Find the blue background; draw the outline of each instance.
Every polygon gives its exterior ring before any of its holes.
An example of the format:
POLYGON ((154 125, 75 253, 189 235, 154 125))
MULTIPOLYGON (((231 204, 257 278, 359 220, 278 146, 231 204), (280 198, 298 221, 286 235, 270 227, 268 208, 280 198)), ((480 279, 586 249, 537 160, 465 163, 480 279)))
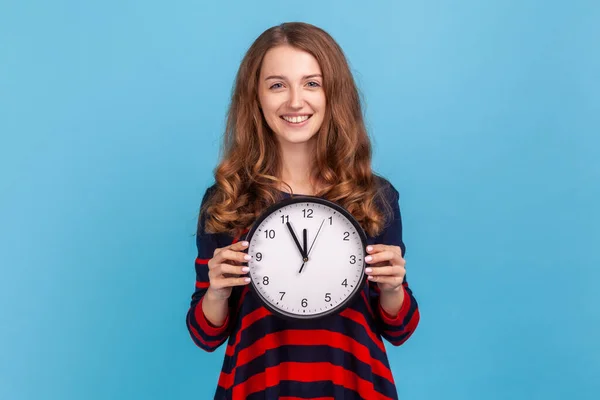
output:
POLYGON ((232 82, 245 50, 264 29, 285 21, 300 20, 318 25, 330 32, 346 51, 364 99, 367 124, 374 139, 374 168, 389 178, 400 191, 410 280, 421 307, 422 320, 416 334, 401 348, 387 347, 402 399, 600 399, 599 225, 600 175, 600 4, 595 1, 376 1, 233 2, 164 1, 2 1, 0 8, 0 399, 210 399, 218 378, 224 347, 209 355, 194 346, 183 321, 194 286, 195 226, 199 203, 216 164, 232 82))

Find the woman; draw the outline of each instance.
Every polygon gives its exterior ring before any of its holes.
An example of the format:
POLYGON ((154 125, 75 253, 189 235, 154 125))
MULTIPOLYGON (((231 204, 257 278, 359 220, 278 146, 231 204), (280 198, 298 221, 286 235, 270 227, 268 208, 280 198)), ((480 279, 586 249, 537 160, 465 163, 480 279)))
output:
POLYGON ((406 341, 416 328, 420 318, 417 303, 405 279, 405 265, 398 191, 385 179, 371 172, 371 145, 364 125, 358 93, 344 55, 337 43, 322 29, 303 23, 287 23, 266 30, 252 45, 242 61, 236 80, 227 122, 223 157, 215 172, 215 184, 206 190, 201 205, 197 237, 196 284, 186 322, 193 341, 205 351, 213 351, 228 339, 223 365, 215 395, 216 399, 274 399, 285 398, 386 399, 398 397, 382 337, 396 347, 406 341), (368 281, 358 299, 341 312, 315 321, 288 321, 271 314, 248 290, 248 272, 245 236, 253 222, 269 205, 295 194, 321 196, 345 207, 360 223, 368 237, 368 281))

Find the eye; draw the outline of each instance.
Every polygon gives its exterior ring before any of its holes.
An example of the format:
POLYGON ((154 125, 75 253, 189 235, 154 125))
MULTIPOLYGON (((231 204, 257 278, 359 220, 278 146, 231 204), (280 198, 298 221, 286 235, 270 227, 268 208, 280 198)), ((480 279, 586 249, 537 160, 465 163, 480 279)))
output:
POLYGON ((277 83, 273 85, 269 88, 272 89, 277 89, 280 87, 276 87, 277 85, 281 85, 281 83, 277 83))
POLYGON ((315 81, 311 81, 307 83, 309 84, 307 85, 310 85, 312 87, 318 87, 321 85, 317 82, 315 81), (313 84, 315 85, 312 85, 313 84))

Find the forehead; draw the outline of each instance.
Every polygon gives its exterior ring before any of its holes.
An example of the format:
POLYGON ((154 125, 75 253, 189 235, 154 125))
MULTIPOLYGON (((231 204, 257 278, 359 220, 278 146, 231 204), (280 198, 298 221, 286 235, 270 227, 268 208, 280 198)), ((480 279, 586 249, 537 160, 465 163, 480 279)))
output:
POLYGON ((288 45, 281 45, 268 50, 263 59, 261 70, 261 76, 278 75, 284 75, 291 79, 298 78, 307 75, 322 73, 320 67, 316 58, 307 52, 288 45))

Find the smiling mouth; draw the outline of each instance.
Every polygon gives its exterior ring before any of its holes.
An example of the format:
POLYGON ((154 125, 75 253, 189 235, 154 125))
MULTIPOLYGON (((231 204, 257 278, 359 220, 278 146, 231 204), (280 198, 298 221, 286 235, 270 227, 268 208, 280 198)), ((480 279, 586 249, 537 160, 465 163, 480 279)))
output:
POLYGON ((294 117, 282 116, 280 118, 287 122, 291 124, 301 124, 303 123, 312 117, 312 113, 311 115, 295 116, 294 117))

